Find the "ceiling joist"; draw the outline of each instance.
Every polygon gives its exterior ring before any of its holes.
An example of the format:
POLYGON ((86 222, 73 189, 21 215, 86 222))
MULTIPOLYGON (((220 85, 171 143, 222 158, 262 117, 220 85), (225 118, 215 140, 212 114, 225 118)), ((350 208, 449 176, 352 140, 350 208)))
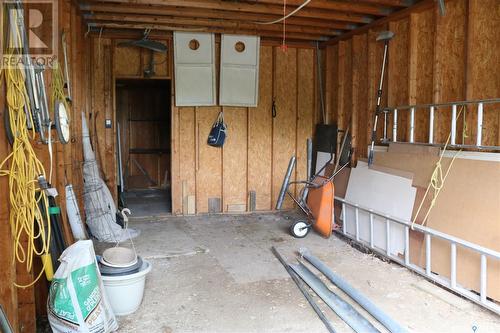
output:
MULTIPOLYGON (((258 35, 262 37, 267 37, 277 39, 281 37, 281 34, 276 32, 263 31, 257 32, 251 30, 229 29, 223 29, 215 27, 203 27, 205 28, 185 26, 152 24, 148 25, 133 23, 100 22, 96 23, 89 23, 89 26, 96 29, 104 28, 105 29, 122 29, 143 30, 146 28, 151 29, 154 31, 194 31, 220 33, 254 35, 258 35)), ((325 41, 326 39, 324 36, 316 34, 293 33, 289 33, 287 38, 294 40, 311 41, 325 41)))
MULTIPOLYGON (((131 14, 127 15, 107 14, 87 14, 83 17, 89 21, 98 22, 114 22, 118 23, 122 22, 131 23, 154 24, 161 25, 189 26, 198 28, 203 27, 238 30, 251 30, 258 34, 263 31, 272 31, 281 34, 283 28, 279 25, 260 25, 235 21, 222 20, 196 19, 168 17, 155 17, 148 15, 135 15, 131 14)), ((330 36, 337 36, 341 34, 339 30, 315 27, 313 26, 303 26, 287 25, 286 29, 287 34, 291 32, 308 34, 312 34, 330 36)))
MULTIPOLYGON (((266 4, 258 2, 253 4, 245 2, 239 2, 216 0, 205 0, 201 1, 191 0, 99 0, 103 3, 113 3, 118 5, 125 4, 138 4, 162 7, 181 7, 188 8, 211 9, 235 12, 243 12, 282 15, 283 11, 282 6, 266 4)), ((296 17, 304 17, 335 20, 353 23, 368 23, 374 20, 371 16, 364 15, 310 8, 307 6, 294 15, 296 17)))
MULTIPOLYGON (((188 30, 222 33, 259 35, 264 38, 277 39, 283 38, 283 27, 282 23, 272 24, 260 24, 277 20, 283 17, 283 0, 92 0, 74 0, 79 2, 85 21, 89 26, 117 30, 121 29, 131 31, 147 29, 162 31, 188 30)), ((401 11, 419 1, 415 0, 312 0, 303 8, 286 20, 286 39, 290 41, 322 41, 336 39, 359 28, 370 25, 379 20, 387 18, 389 14, 401 11)), ((301 6, 305 0, 286 0, 285 13, 289 13, 301 6)))
MULTIPOLYGON (((139 5, 122 5, 118 6, 111 4, 83 4, 79 6, 83 13, 94 13, 131 14, 137 14, 152 15, 156 17, 166 16, 170 16, 195 19, 198 18, 221 19, 235 22, 238 21, 246 23, 250 23, 258 21, 272 21, 281 18, 281 15, 246 13, 230 12, 226 11, 201 9, 194 8, 187 10, 185 8, 167 7, 158 7, 139 5)), ((358 25, 345 23, 332 20, 324 20, 312 18, 290 17, 286 22, 291 25, 295 25, 319 27, 332 29, 351 30, 359 26, 358 25)))
MULTIPOLYGON (((377 5, 361 3, 349 2, 341 1, 319 0, 312 0, 307 6, 307 8, 312 8, 337 11, 351 13, 379 16, 385 16, 389 14, 393 10, 386 6, 377 5)), ((287 0, 286 5, 288 9, 297 7, 304 3, 304 0, 287 0)), ((283 0, 258 0, 258 3, 263 3, 276 5, 281 6, 283 5, 283 0)))

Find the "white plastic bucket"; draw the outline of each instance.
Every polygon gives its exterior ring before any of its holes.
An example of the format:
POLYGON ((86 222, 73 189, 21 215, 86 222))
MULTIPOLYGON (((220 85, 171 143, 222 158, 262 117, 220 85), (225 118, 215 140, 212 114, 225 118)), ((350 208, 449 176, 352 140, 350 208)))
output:
POLYGON ((115 315, 121 315, 121 316, 130 314, 136 311, 139 307, 142 301, 144 291, 146 276, 151 270, 152 266, 148 261, 143 260, 143 264, 138 272, 129 275, 117 276, 102 276, 103 282, 108 299, 115 315))

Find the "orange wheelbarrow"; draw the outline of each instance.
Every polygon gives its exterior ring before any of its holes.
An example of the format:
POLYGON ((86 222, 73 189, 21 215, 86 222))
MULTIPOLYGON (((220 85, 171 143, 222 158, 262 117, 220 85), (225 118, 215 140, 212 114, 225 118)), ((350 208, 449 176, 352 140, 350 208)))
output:
POLYGON ((296 163, 296 157, 292 156, 283 182, 276 206, 277 210, 281 210, 286 193, 306 215, 305 221, 301 219, 294 222, 289 229, 292 236, 299 238, 305 237, 312 228, 321 235, 327 238, 330 236, 335 226, 334 219, 334 188, 333 179, 348 163, 344 165, 331 176, 329 178, 319 175, 323 170, 331 161, 331 160, 309 180, 297 181, 290 181, 291 175, 296 163), (289 189, 291 185, 304 185, 296 198, 289 189))

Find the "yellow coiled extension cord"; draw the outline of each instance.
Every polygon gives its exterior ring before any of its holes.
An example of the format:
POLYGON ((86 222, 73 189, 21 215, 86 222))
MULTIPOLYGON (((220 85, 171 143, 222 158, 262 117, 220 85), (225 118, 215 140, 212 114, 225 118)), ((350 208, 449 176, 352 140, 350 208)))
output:
MULTIPOLYGON (((10 222, 13 240, 13 259, 25 265, 28 272, 32 270, 34 256, 42 256, 43 269, 31 283, 24 285, 14 284, 18 287, 25 288, 34 285, 47 270, 47 277, 51 279, 50 272, 52 268, 49 251, 50 237, 49 205, 46 193, 38 187, 38 176, 45 176, 45 168, 37 157, 31 143, 35 138, 35 131, 27 129, 27 120, 24 108, 27 106, 29 116, 31 119, 30 104, 28 98, 23 71, 20 65, 13 68, 4 68, 2 72, 6 87, 7 112, 9 112, 10 125, 14 138, 11 152, 0 164, 0 176, 7 176, 9 180, 10 222), (47 220, 47 226, 44 222, 44 215, 47 220)), ((10 51, 13 45, 22 45, 20 31, 13 31, 9 40, 10 51), (13 44, 12 37, 17 38, 17 44, 13 44)), ((20 54, 3 54, 10 59, 20 57, 20 54)), ((15 12, 13 17, 17 19, 15 12)))

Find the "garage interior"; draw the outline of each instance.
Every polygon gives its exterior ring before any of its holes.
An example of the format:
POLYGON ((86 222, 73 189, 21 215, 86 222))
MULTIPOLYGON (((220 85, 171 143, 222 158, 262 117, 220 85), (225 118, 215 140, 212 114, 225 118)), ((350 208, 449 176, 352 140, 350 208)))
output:
POLYGON ((0 141, 0 332, 500 332, 500 4, 499 0, 74 0, 28 1, 15 0, 2 2, 2 55, 0 141))

